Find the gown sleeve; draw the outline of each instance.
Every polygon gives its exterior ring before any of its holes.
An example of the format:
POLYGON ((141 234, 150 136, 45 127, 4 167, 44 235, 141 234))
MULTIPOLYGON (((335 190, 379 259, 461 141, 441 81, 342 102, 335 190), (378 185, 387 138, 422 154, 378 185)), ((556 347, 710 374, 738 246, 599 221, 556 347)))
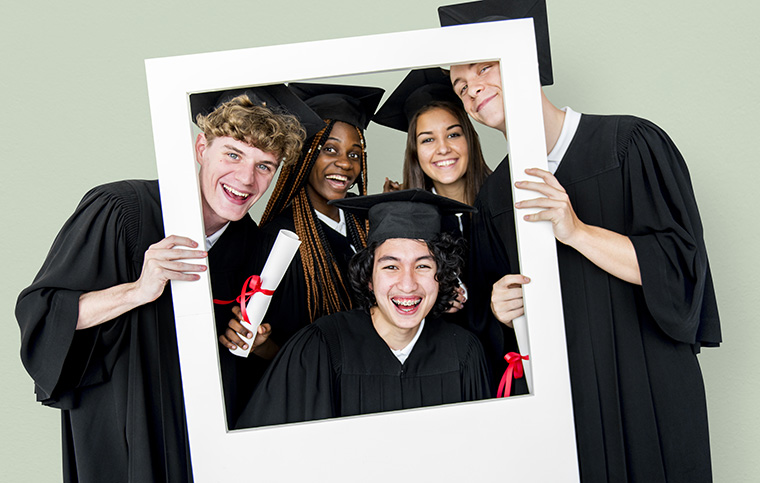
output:
POLYGON ((635 249, 640 269, 644 298, 648 309, 661 329, 673 339, 692 344, 717 345, 721 339, 717 309, 703 236, 703 230, 689 174, 683 158, 671 139, 660 128, 647 121, 633 118, 634 122, 629 135, 622 134, 618 141, 618 148, 621 153, 629 199, 630 212, 628 232, 635 249))
POLYGON ((475 336, 465 332, 466 341, 464 355, 461 364, 462 390, 462 401, 468 401, 484 399, 490 397, 490 389, 488 377, 488 371, 485 357, 482 346, 475 336))
POLYGON ((237 422, 236 428, 245 428, 304 421, 335 417, 339 414, 338 399, 335 395, 335 365, 323 333, 317 325, 309 325, 296 333, 280 351, 260 382, 237 422))
POLYGON ((21 359, 27 371, 35 381, 37 397, 42 404, 65 407, 71 404, 58 400, 61 395, 75 388, 98 383, 108 379, 119 341, 125 339, 126 323, 119 319, 86 330, 76 331, 79 296, 85 292, 103 289, 128 281, 130 277, 130 247, 134 245, 134 240, 129 240, 130 229, 139 226, 138 201, 127 185, 119 185, 123 193, 98 187, 88 193, 58 234, 42 267, 32 284, 21 293, 17 301, 16 314, 21 333, 21 359))

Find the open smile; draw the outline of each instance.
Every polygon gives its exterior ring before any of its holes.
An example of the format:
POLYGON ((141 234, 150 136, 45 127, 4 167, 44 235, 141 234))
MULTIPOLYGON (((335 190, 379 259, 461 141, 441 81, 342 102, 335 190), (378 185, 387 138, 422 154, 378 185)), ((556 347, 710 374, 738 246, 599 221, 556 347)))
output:
POLYGON ((250 193, 246 193, 238 190, 226 184, 222 183, 221 185, 228 199, 235 203, 240 204, 244 204, 251 195, 250 193))
POLYGON ((349 182, 349 177, 344 175, 338 174, 329 174, 325 176, 325 178, 329 184, 335 188, 341 190, 347 189, 349 182))
POLYGON ((435 167, 440 168, 444 168, 452 166, 458 162, 458 158, 449 158, 451 159, 447 159, 438 161, 432 163, 435 167))
POLYGON ((418 310, 419 306, 422 301, 422 297, 394 297, 390 299, 398 311, 404 314, 414 314, 418 310))

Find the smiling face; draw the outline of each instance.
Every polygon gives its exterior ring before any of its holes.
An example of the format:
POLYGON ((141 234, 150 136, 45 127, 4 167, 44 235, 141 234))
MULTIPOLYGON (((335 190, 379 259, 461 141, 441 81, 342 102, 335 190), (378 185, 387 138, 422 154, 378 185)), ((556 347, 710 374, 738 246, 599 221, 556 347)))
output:
POLYGON ((499 130, 506 133, 505 118, 503 103, 500 71, 498 62, 481 62, 483 63, 452 65, 450 71, 450 76, 453 88, 464 104, 465 109, 472 118, 485 125, 499 130))
POLYGON ((416 136, 417 156, 420 167, 425 174, 432 179, 437 191, 441 193, 445 191, 444 187, 449 188, 456 188, 464 186, 468 163, 468 150, 467 141, 464 135, 463 128, 455 116, 445 109, 441 108, 434 108, 420 114, 417 119, 416 128, 416 136))
POLYGON ((211 143, 207 143, 205 135, 199 133, 196 143, 196 158, 200 166, 199 177, 202 199, 205 232, 207 236, 217 231, 229 221, 237 221, 244 217, 253 204, 265 193, 279 166, 279 161, 275 155, 264 151, 231 137, 216 137, 211 143))
POLYGON ((339 220, 338 208, 327 204, 328 201, 345 198, 347 192, 361 172, 362 146, 359 134, 355 127, 346 123, 338 121, 334 125, 327 140, 323 145, 309 175, 307 191, 312 204, 316 210, 334 219, 339 220))
MULTIPOLYGON (((435 259, 424 241, 400 238, 393 238, 385 241, 375 249, 371 284, 369 289, 373 290, 377 305, 371 309, 373 325, 380 336, 385 340, 412 340, 421 322, 435 305, 438 294, 439 285, 435 278, 437 267, 435 259)), ((394 347, 390 344, 395 350, 403 347, 394 347)))

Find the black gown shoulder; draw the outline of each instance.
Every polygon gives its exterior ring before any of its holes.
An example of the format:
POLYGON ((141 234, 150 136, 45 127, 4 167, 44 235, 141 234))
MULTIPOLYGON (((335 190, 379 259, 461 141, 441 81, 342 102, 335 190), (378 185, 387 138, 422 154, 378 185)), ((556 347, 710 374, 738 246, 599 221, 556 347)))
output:
POLYGON ((113 183, 95 188, 87 194, 58 234, 40 271, 32 284, 22 292, 17 303, 16 314, 22 333, 22 361, 35 382, 38 401, 62 409, 63 473, 65 481, 105 481, 118 474, 125 481, 187 481, 192 478, 189 461, 183 402, 170 293, 168 289, 155 302, 139 307, 97 327, 76 331, 79 296, 83 293, 135 281, 141 273, 143 254, 149 246, 164 237, 157 182, 135 180, 113 183))
POLYGON ((159 198, 157 182, 135 180, 112 183, 94 188, 86 194, 55 239, 46 259, 32 284, 21 292, 15 310, 22 334, 22 361, 35 382, 38 400, 46 404, 64 408, 73 407, 74 401, 71 391, 79 386, 100 382, 108 378, 113 364, 112 351, 117 350, 127 328, 124 319, 118 319, 89 330, 75 331, 79 298, 83 293, 107 288, 120 283, 134 281, 139 277, 143 254, 149 245, 161 239, 163 234, 160 207, 155 208, 159 198))
MULTIPOLYGON (((127 180, 96 187, 87 193, 57 236, 41 269, 30 286, 20 293, 15 312, 22 333, 21 350, 22 362, 34 380, 38 401, 62 409, 63 475, 65 481, 111 481, 118 476, 123 481, 192 481, 177 344, 170 286, 155 302, 138 307, 110 321, 88 329, 76 331, 80 294, 138 280, 141 273, 144 255, 147 248, 165 237, 157 181, 127 180)), ((243 282, 234 280, 243 270, 235 265, 255 264, 249 245, 256 243, 258 229, 249 217, 232 223, 209 252, 212 288, 221 298, 243 282)))

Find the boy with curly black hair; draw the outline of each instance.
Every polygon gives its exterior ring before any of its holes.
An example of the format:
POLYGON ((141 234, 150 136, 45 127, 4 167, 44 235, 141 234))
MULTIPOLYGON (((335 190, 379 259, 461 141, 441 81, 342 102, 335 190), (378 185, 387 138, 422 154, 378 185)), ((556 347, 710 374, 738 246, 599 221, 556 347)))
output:
POLYGON ((238 421, 237 427, 249 427, 412 408, 480 399, 488 396, 488 377, 482 348, 476 337, 464 329, 434 318, 449 308, 456 294, 457 278, 462 264, 461 249, 450 236, 440 233, 441 214, 472 211, 470 206, 418 189, 332 201, 343 209, 370 220, 368 246, 353 257, 349 271, 352 285, 364 307, 326 316, 301 330, 284 346, 258 386, 254 395, 238 421))

